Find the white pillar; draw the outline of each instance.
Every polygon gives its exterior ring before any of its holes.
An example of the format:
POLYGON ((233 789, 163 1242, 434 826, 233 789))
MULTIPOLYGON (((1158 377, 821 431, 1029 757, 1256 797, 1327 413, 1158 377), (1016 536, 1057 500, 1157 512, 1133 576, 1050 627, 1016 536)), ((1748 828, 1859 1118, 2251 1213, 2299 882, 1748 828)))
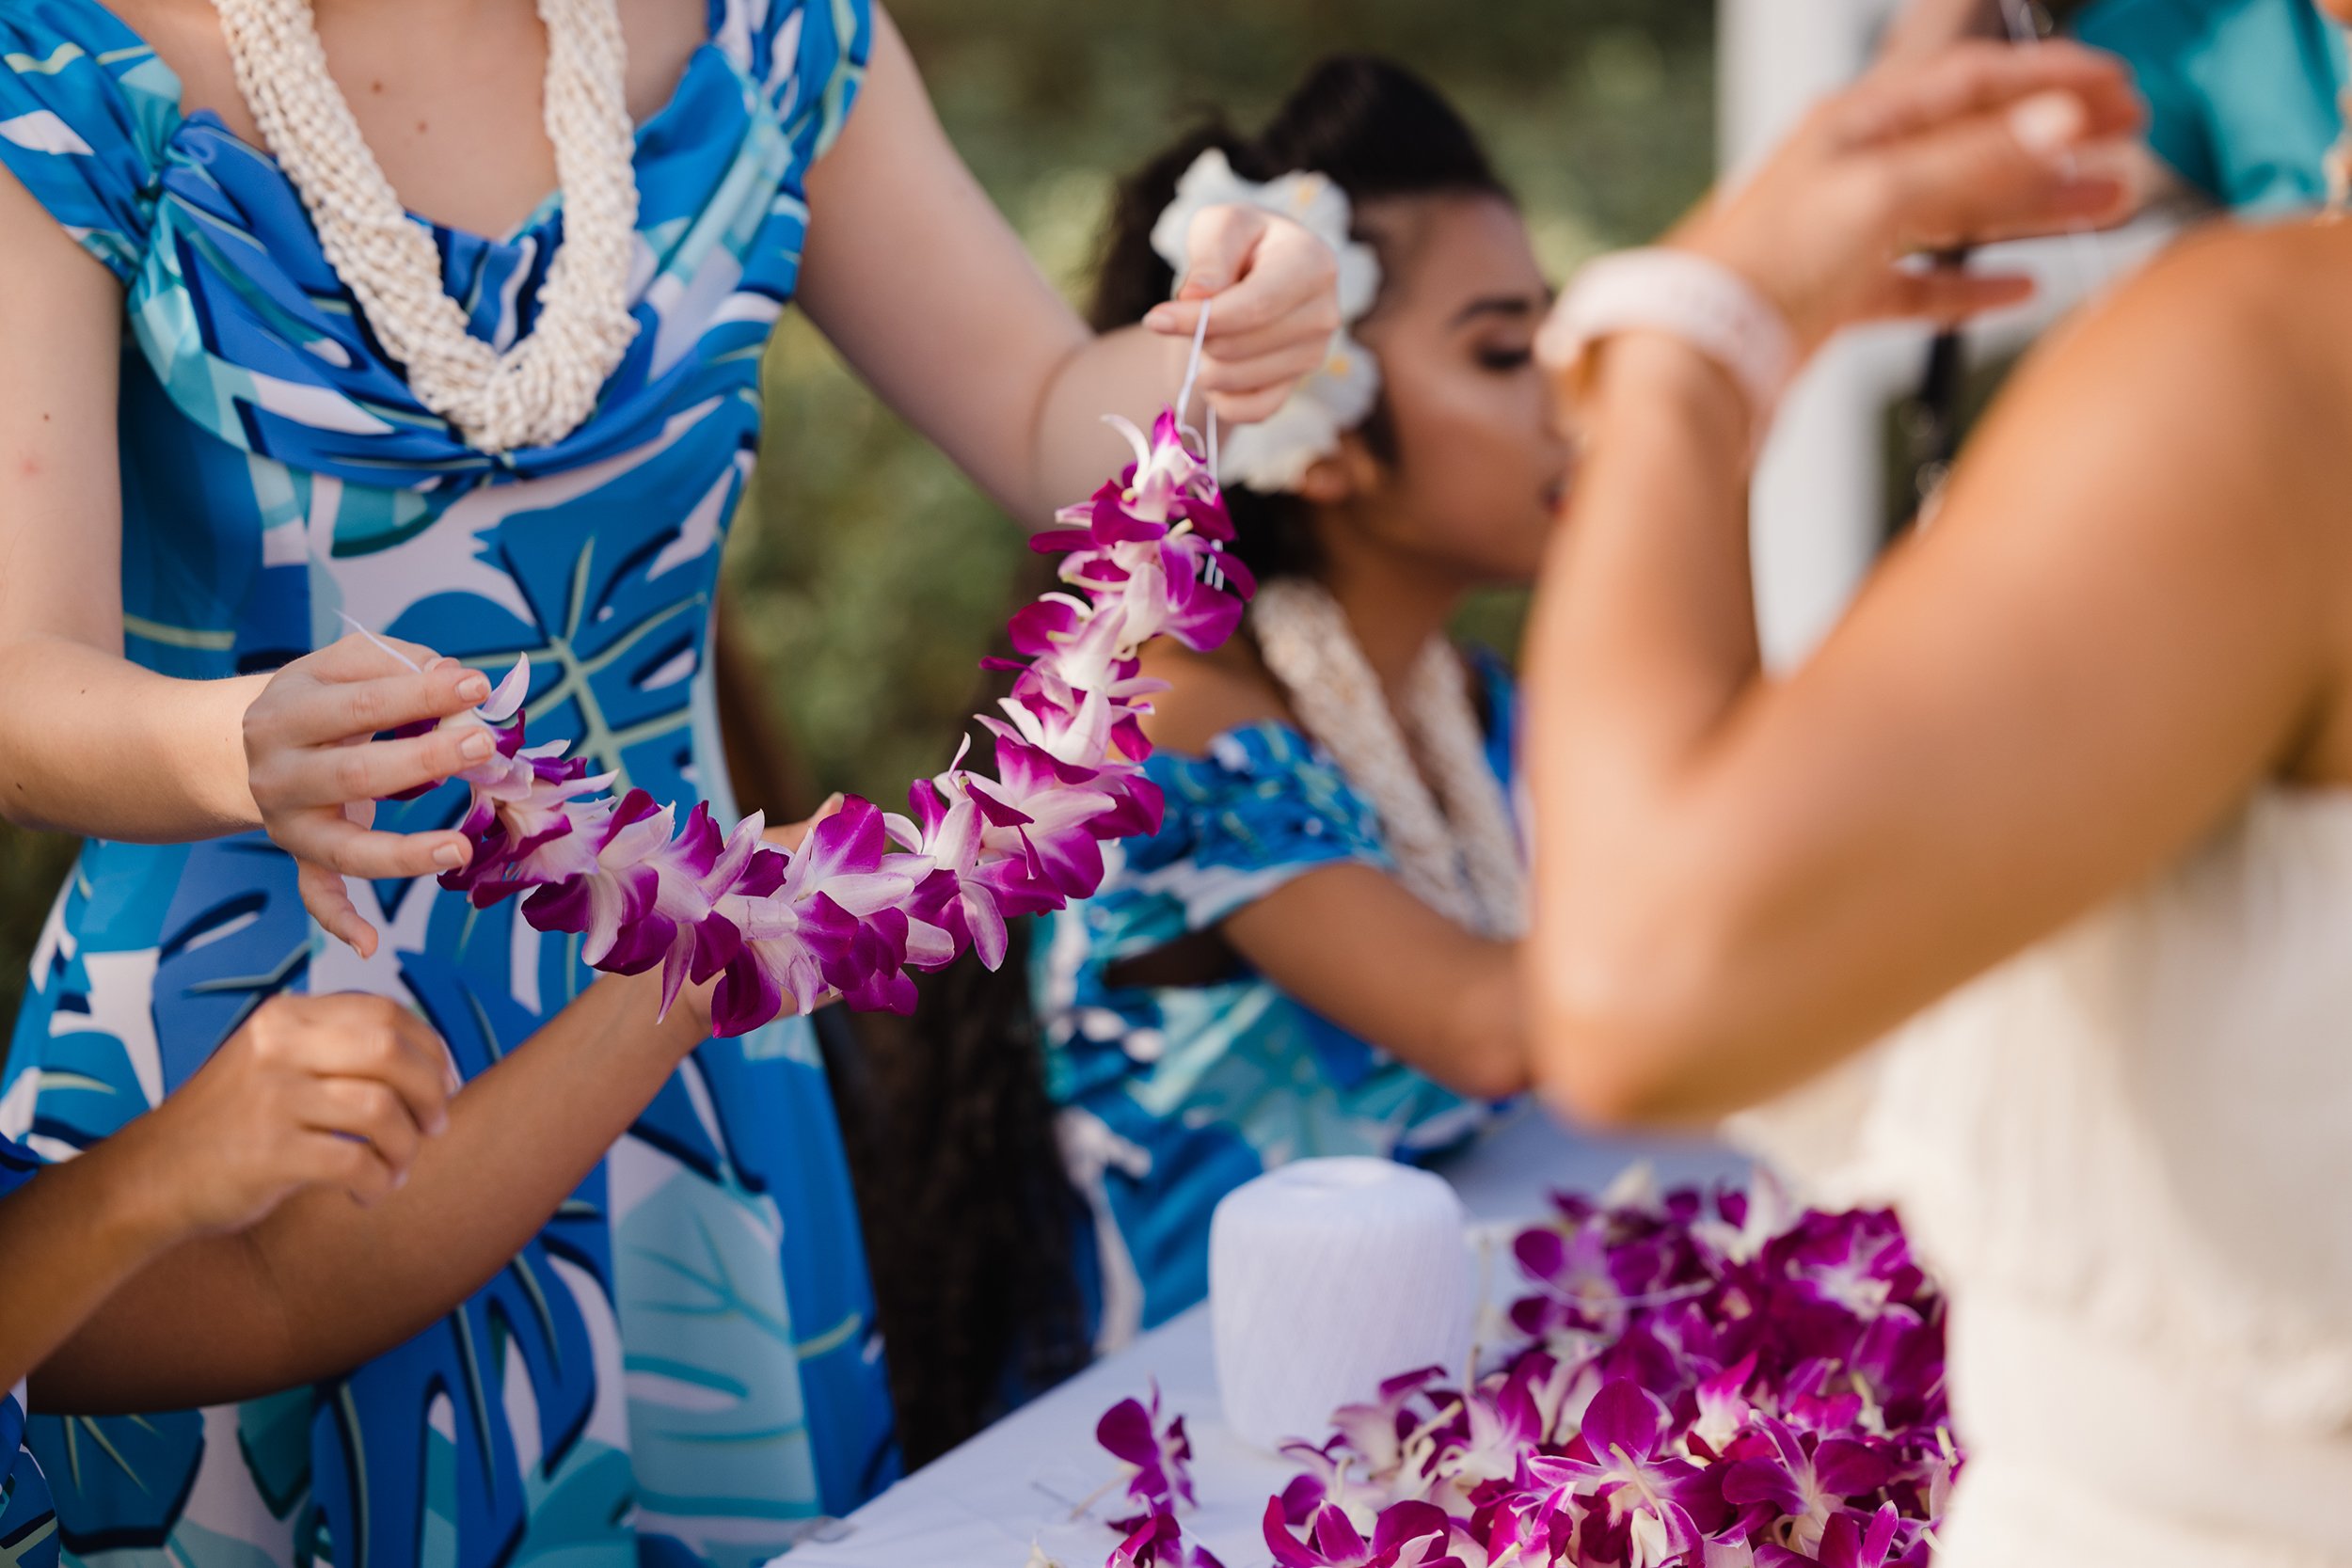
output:
MULTIPOLYGON (((1759 622, 1767 662, 1781 668, 1808 652, 1839 615, 1874 555, 1883 526, 1884 465, 1881 446, 1881 418, 1889 396, 1924 364, 1924 332, 1891 326, 1853 336, 1820 355, 1789 394, 1755 479, 1752 531, 1759 622)), ((1726 169, 1744 170, 1773 145, 1818 98, 1850 81, 1866 66, 1890 0, 1721 0, 1719 14, 1720 161, 1726 169)))

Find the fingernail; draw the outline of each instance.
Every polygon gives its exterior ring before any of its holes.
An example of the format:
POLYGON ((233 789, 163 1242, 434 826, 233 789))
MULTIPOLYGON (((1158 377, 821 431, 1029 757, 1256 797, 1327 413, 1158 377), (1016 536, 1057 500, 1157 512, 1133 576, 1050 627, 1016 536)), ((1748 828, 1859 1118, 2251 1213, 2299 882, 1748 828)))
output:
POLYGON ((433 856, 435 863, 446 869, 454 869, 465 863, 466 856, 464 848, 457 844, 450 843, 437 847, 433 856))
POLYGON ((445 1132, 450 1125, 448 1114, 444 1112, 437 1115, 435 1118, 434 1123, 428 1130, 431 1135, 437 1136, 445 1132))
POLYGON ((1143 319, 1145 326, 1154 330, 1168 330, 1173 327, 1177 314, 1169 308, 1163 306, 1152 309, 1143 319))
POLYGON ((456 696, 466 702, 477 704, 487 699, 491 689, 487 678, 476 672, 459 682, 455 689, 456 696))
POLYGON ((487 758, 495 749, 495 741, 486 731, 477 730, 461 740, 459 747, 460 757, 469 762, 477 762, 487 758))
POLYGON ((408 1171, 404 1170, 395 1174, 391 1183, 393 1190, 397 1191, 405 1187, 408 1183, 409 1175, 408 1171))
POLYGON ((2024 100, 2010 110, 2009 119, 2011 132, 2026 150, 2036 154, 2047 154, 2067 149, 2081 136, 2088 124, 2088 111, 2080 100, 2069 91, 2048 91, 2024 100))

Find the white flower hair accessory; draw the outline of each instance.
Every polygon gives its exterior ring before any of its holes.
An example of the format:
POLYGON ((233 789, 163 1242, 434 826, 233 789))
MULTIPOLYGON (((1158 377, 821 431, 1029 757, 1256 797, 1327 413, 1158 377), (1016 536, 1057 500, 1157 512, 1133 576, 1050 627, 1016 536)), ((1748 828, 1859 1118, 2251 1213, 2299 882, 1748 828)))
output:
POLYGON ((1381 385, 1377 361, 1348 332, 1371 309, 1380 289, 1381 268, 1372 247, 1351 237, 1352 206, 1346 194, 1324 174, 1299 170, 1263 183, 1239 178, 1223 150, 1210 149, 1200 155, 1179 181, 1175 198, 1157 218, 1150 237, 1153 249, 1181 277, 1187 267, 1189 232, 1195 219, 1208 208, 1226 205, 1252 206, 1289 218, 1329 245, 1337 258, 1341 325, 1334 333, 1324 362, 1269 419, 1227 433, 1219 456, 1220 478, 1263 493, 1296 491, 1314 461, 1337 452, 1342 433, 1357 426, 1373 411, 1381 385))

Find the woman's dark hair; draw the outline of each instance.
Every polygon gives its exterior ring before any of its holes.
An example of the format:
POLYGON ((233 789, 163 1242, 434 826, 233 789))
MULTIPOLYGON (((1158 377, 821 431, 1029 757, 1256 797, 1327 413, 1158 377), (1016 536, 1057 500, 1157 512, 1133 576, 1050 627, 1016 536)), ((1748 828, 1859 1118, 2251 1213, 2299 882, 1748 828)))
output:
MULTIPOLYGON (((1255 138, 1241 136, 1222 120, 1210 120, 1169 147, 1120 184, 1106 230, 1089 316, 1100 332, 1131 325, 1171 294, 1174 274, 1151 245, 1151 230, 1175 196, 1179 180, 1203 151, 1221 150, 1239 177, 1260 182, 1300 171, 1323 173, 1359 207, 1386 198, 1469 193, 1511 198, 1473 131, 1445 99, 1419 75, 1380 56, 1350 54, 1327 56, 1312 69, 1255 138)), ((1317 568, 1307 504, 1300 497, 1229 487, 1227 497, 1239 534, 1234 549, 1261 578, 1307 573, 1317 568)), ((1391 461, 1396 449, 1384 398, 1359 429, 1375 454, 1391 461)))
MULTIPOLYGON (((1062 1172, 1025 976, 1026 922, 1017 922, 1008 963, 993 975, 969 958, 926 981, 913 1020, 836 1015, 825 1028, 866 1233, 904 1453, 911 1465, 942 1452, 1015 1402, 1081 1368, 1089 1356, 1071 1247, 1082 1211, 1062 1172)), ((1149 232, 1184 172, 1204 149, 1221 147, 1242 177, 1264 181, 1297 169, 1324 172, 1357 200, 1468 191, 1508 196, 1467 125, 1429 86, 1401 67, 1371 56, 1337 55, 1318 64, 1254 139, 1212 123, 1177 142, 1121 186, 1105 238, 1092 318, 1102 330, 1131 324, 1170 294, 1172 275, 1149 245, 1149 232)), ((1311 570, 1311 533, 1300 499, 1230 491, 1247 561, 1263 575, 1311 570)), ((1021 579, 1025 594, 1051 585, 1041 563, 1021 579)), ((1386 456, 1384 415, 1375 411, 1367 436, 1386 456)))

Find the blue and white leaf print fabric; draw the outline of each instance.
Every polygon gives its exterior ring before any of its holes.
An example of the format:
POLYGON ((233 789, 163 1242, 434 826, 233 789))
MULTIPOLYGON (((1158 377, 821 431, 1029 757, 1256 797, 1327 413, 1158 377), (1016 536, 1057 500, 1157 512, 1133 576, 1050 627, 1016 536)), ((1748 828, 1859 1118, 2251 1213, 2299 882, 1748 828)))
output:
MULTIPOLYGON (((342 636, 344 617, 501 673, 529 654, 532 739, 562 740, 663 801, 727 803, 703 668, 722 544, 759 442, 761 350, 794 289, 809 216, 804 180, 850 111, 873 34, 867 0, 710 0, 707 40, 636 141, 641 206, 634 342, 586 424, 553 446, 485 457, 416 400, 326 263, 299 201, 274 160, 183 99, 169 67, 98 0, 0 0, 0 162, 124 288, 120 420, 126 654, 167 675, 200 679, 270 669, 342 636)), ((526 1563, 750 1567, 892 1480, 896 1460, 868 1283, 822 1067, 804 1021, 701 1047, 599 1168, 491 1285, 420 1337, 343 1377, 239 1408, 135 1418, 32 1419, 31 1446, 52 1476, 67 1558, 109 1568, 495 1568, 526 1563)), ((386 940, 370 961, 324 942, 299 904, 292 863, 258 834, 186 847, 89 843, 50 917, 0 1080, 0 1127, 49 1160, 89 1147, 179 1086, 264 999, 281 990, 371 990, 412 1005, 443 1033, 469 1076, 512 1052, 591 981, 575 943, 421 881, 356 889, 386 940)), ((505 237, 434 229, 448 287, 480 338, 502 345, 528 332, 564 217, 554 198, 505 237)), ((394 829, 451 826, 462 795, 448 789, 384 812, 394 829)))
MULTIPOLYGON (((1222 734, 1200 757, 1160 752, 1146 766, 1167 800, 1160 832, 1111 847, 1106 877, 1097 895, 1041 920, 1030 967, 1066 1167, 1088 1213, 1078 1232, 1079 1263, 1098 1350, 1110 1351, 1205 1298, 1210 1215, 1223 1196, 1265 1170, 1297 1158, 1351 1154, 1416 1161, 1457 1146, 1491 1119, 1491 1107, 1465 1100, 1303 1006, 1243 962, 1206 983, 1172 987, 1117 983, 1116 966, 1215 930, 1226 918, 1313 869, 1345 863, 1391 869, 1376 814, 1327 754, 1291 724, 1264 721, 1222 734)), ((1513 776, 1517 694, 1501 664, 1478 659, 1489 721, 1488 761, 1507 787, 1513 776)))
MULTIPOLYGON (((24 1447, 25 1411, 16 1394, 0 1389, 0 1568, 56 1568, 59 1559, 56 1522, 50 1490, 37 1458, 24 1447)), ((0 1200, 6 1197, 38 1172, 41 1163, 24 1148, 0 1138, 0 1200)), ((40 1289, 38 1275, 24 1269, 21 1265, 9 1271, 11 1291, 40 1289)))

